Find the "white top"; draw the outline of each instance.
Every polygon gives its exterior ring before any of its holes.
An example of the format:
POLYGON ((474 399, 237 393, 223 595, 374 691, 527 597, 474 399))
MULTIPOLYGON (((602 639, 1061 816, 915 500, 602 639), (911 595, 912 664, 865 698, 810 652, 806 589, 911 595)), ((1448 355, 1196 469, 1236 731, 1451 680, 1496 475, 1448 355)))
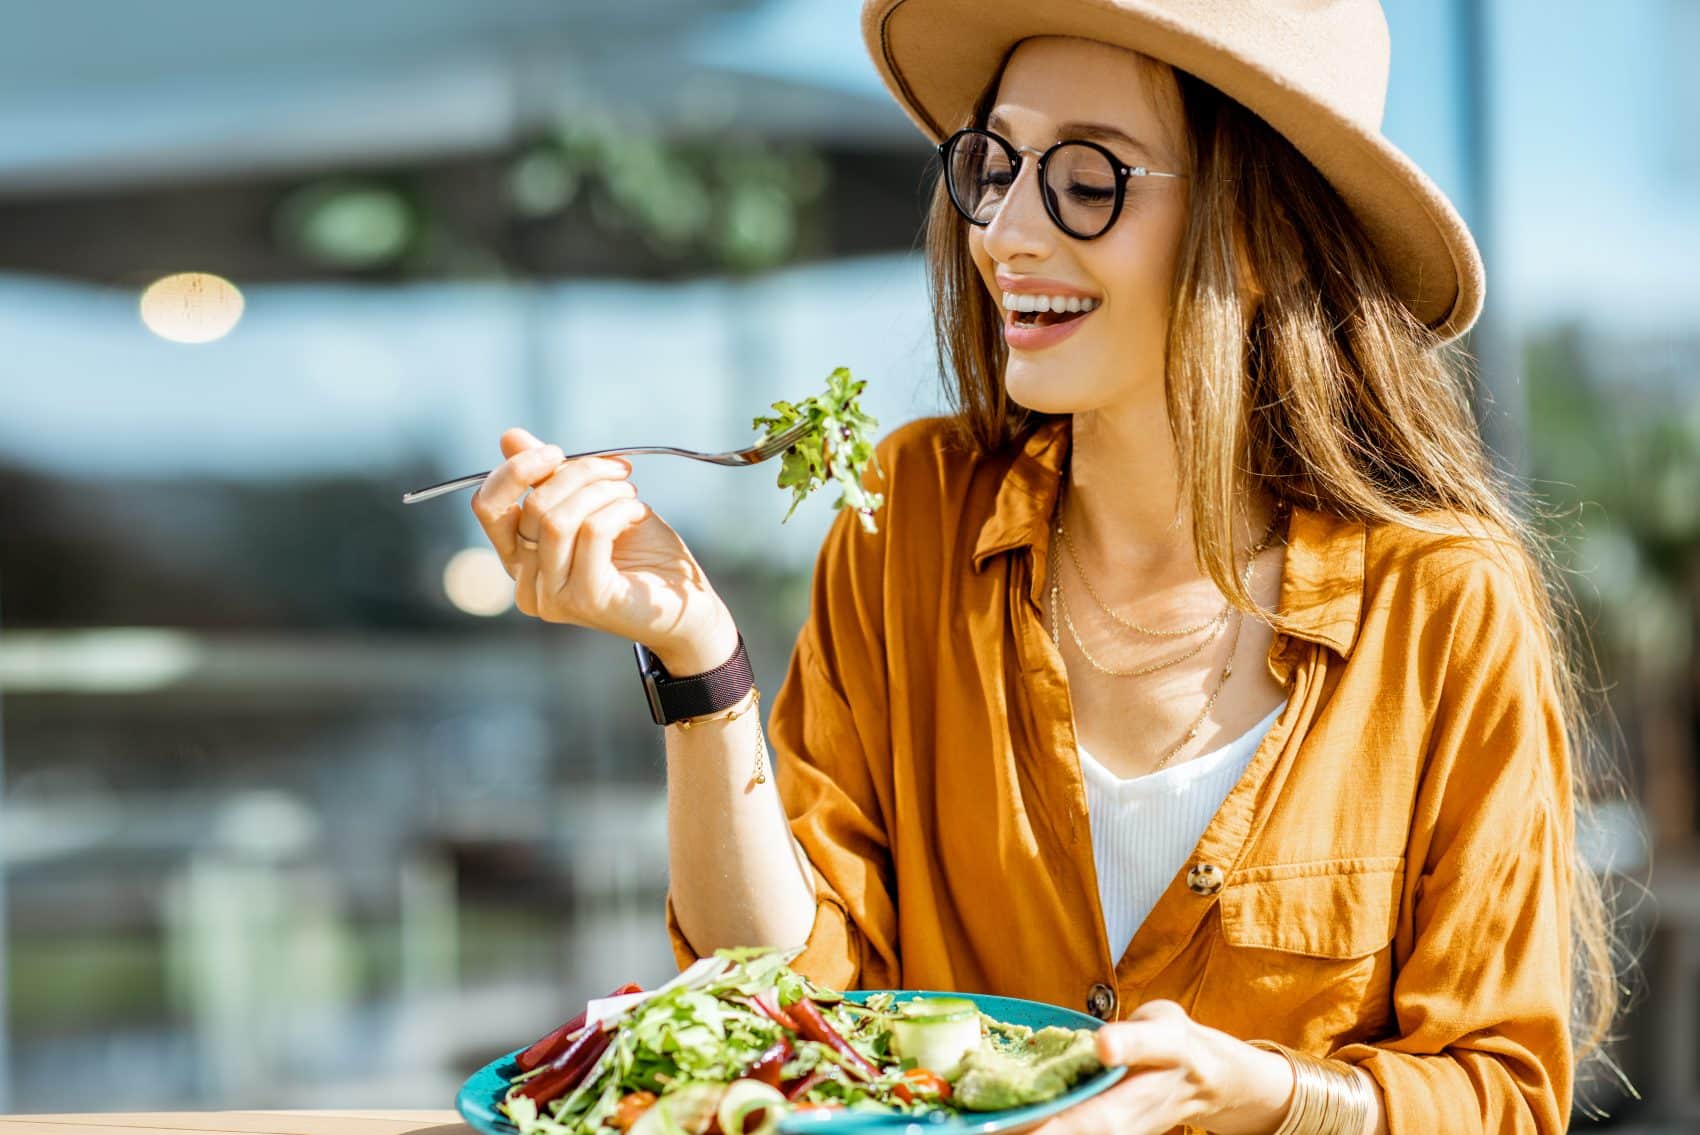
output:
POLYGON ((1112 956, 1119 962, 1139 926, 1196 847, 1200 838, 1251 760, 1260 743, 1286 704, 1285 700, 1241 737, 1206 754, 1137 778, 1121 779, 1094 759, 1083 747, 1079 749, 1100 895, 1112 956))

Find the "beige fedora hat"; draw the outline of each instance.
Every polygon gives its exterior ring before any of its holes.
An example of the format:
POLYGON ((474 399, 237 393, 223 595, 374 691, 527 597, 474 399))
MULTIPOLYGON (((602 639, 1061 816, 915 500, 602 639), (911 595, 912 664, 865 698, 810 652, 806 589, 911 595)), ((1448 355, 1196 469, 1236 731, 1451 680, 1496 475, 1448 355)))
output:
POLYGON ((1035 36, 1064 34, 1126 47, 1187 71, 1258 114, 1311 161, 1352 209, 1375 244, 1401 297, 1415 315, 1447 340, 1458 338, 1477 320, 1484 299, 1485 273, 1475 241, 1452 203, 1421 169, 1381 134, 1391 43, 1379 0, 864 0, 861 30, 882 80, 907 114, 934 143, 965 124, 974 100, 1017 42, 1035 36))

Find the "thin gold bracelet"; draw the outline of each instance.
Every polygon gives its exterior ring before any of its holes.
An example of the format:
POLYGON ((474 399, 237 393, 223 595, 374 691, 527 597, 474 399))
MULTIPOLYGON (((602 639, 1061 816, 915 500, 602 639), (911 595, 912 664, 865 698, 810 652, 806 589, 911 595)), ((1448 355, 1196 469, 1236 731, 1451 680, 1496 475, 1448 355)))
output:
POLYGON ((1353 1066, 1342 1062, 1320 1059, 1268 1040, 1250 1040, 1252 1046, 1284 1056, 1293 1071, 1295 1083, 1293 1096, 1287 1112, 1274 1135, 1361 1135, 1372 1113, 1373 1101, 1369 1095, 1369 1087, 1353 1066))
POLYGON ((669 723, 686 730, 694 726, 715 721, 732 720, 744 714, 759 701, 759 690, 752 685, 752 689, 730 708, 715 714, 682 718, 669 723))
MULTIPOLYGON (((687 731, 695 726, 713 722, 734 720, 760 705, 760 690, 752 685, 750 692, 735 705, 729 709, 713 715, 685 718, 669 723, 687 731)), ((765 742, 758 713, 753 781, 758 784, 767 783, 764 767, 764 754, 765 742)))

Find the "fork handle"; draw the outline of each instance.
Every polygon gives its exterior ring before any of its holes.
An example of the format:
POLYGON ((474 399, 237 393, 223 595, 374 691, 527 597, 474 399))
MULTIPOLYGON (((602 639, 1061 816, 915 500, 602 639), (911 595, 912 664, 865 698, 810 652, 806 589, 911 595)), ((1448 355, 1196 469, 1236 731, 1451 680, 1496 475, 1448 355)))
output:
MULTIPOLYGON (((480 485, 494 470, 488 470, 481 473, 464 476, 402 494, 402 503, 409 504, 422 502, 453 492, 480 485)), ((667 454, 690 457, 701 457, 694 452, 673 447, 621 447, 582 452, 564 455, 563 461, 580 458, 601 456, 667 454)))
POLYGON ((481 484, 494 470, 489 470, 481 473, 461 477, 416 490, 405 492, 402 496, 402 504, 417 503, 481 484))

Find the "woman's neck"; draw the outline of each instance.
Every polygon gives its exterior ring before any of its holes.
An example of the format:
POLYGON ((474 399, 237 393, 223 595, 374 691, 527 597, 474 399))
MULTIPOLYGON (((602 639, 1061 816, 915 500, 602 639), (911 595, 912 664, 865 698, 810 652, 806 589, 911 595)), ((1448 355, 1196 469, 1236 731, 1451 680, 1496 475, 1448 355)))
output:
MULTIPOLYGON (((1203 577, 1194 557, 1191 511, 1180 508, 1181 476, 1160 390, 1153 405, 1122 407, 1073 414, 1064 519, 1071 540, 1088 562, 1110 567, 1121 578, 1161 580, 1172 583, 1203 577)), ((1248 486, 1236 500, 1235 549, 1242 556, 1270 522, 1275 501, 1248 486)))

